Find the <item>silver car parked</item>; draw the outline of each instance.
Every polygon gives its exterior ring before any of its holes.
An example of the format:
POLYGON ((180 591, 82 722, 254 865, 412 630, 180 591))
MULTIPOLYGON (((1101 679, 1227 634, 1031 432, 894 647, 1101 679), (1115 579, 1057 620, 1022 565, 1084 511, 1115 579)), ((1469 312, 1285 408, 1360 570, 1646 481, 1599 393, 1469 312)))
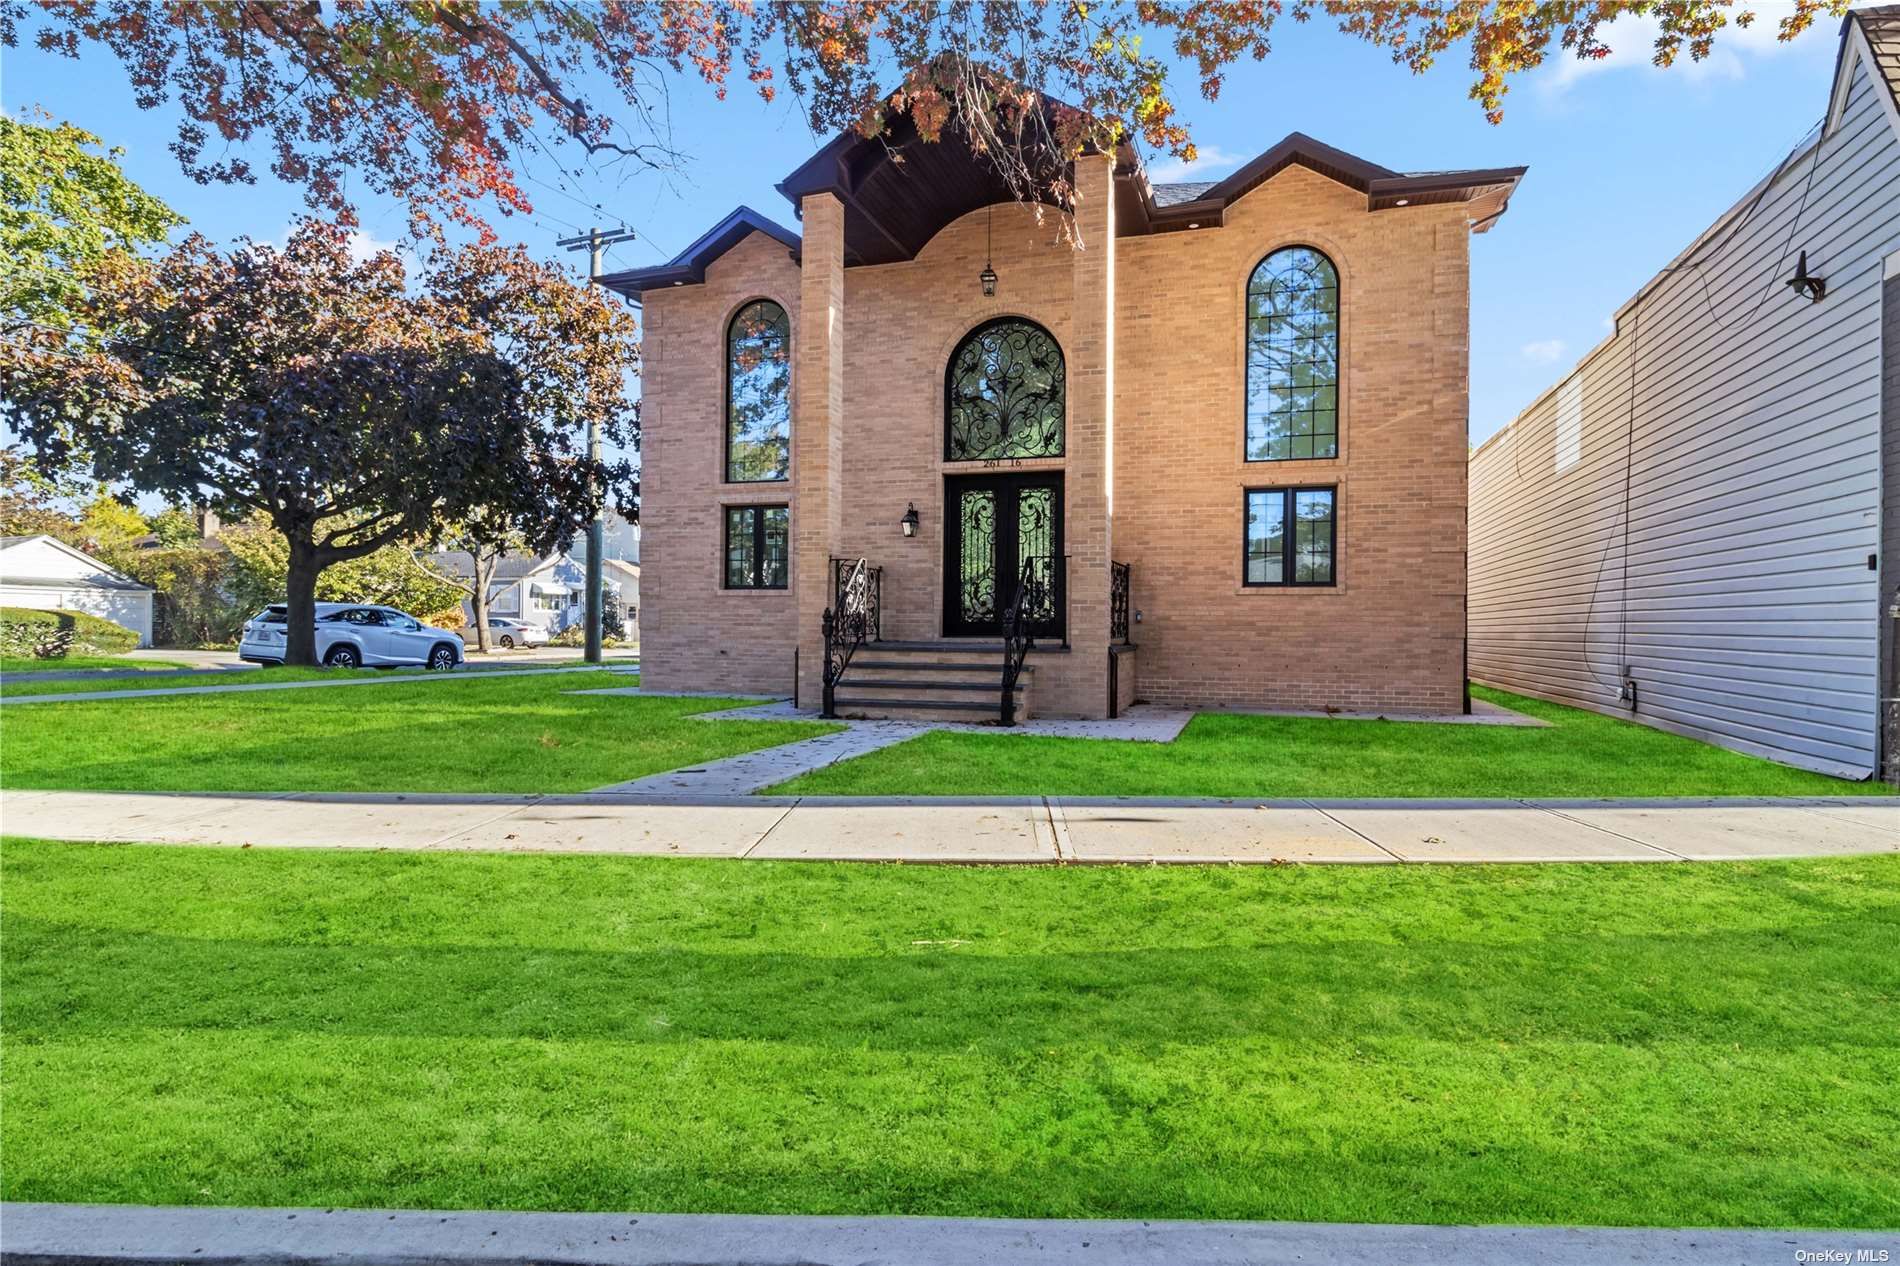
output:
MULTIPOLYGON (((488 622, 491 645, 505 650, 520 647, 546 646, 551 636, 546 628, 520 620, 506 617, 489 617, 488 622)), ((477 630, 470 625, 461 631, 465 644, 477 643, 477 630)))
MULTIPOLYGON (((452 632, 426 625, 411 615, 390 607, 364 604, 320 603, 316 605, 316 653, 319 663, 339 667, 425 666, 437 670, 452 669, 464 663, 461 639, 452 632)), ((261 664, 282 664, 286 653, 287 609, 283 604, 273 604, 245 624, 239 647, 240 659, 261 664)))

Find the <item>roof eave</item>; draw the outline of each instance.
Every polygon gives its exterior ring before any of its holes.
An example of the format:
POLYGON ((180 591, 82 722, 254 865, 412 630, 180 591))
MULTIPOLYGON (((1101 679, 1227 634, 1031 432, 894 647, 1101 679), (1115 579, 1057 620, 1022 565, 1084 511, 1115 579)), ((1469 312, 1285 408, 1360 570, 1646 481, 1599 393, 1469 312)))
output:
POLYGON ((797 234, 747 206, 741 205, 667 263, 605 275, 596 282, 638 303, 649 290, 704 283, 707 268, 729 251, 754 234, 761 234, 784 245, 796 257, 802 242, 797 234))

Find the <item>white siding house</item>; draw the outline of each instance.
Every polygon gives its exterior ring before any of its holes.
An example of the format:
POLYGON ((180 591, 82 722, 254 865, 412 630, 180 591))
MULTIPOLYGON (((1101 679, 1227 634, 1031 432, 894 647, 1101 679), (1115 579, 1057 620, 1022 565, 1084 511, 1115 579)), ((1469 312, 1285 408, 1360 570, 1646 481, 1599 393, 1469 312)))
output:
POLYGON ((71 610, 102 617, 138 633, 141 647, 152 645, 153 590, 94 560, 90 556, 47 535, 0 538, 0 605, 45 610, 71 610))
POLYGON ((1881 698, 1899 693, 1886 608, 1900 584, 1900 421, 1893 397, 1900 333, 1900 5, 1849 14, 1825 121, 1772 173, 1616 313, 1614 333, 1471 458, 1469 526, 1469 669, 1476 682, 1598 709, 1792 764, 1853 778, 1875 774, 1881 760, 1881 698), (1826 282, 1819 302, 1789 286, 1804 252, 1807 273, 1826 282))

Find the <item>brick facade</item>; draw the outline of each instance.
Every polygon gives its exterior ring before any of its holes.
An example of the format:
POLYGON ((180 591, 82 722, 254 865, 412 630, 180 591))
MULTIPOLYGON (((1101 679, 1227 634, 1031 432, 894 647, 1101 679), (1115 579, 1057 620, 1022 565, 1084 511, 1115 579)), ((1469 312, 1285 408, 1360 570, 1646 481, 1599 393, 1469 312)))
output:
POLYGON ((970 328, 996 315, 1023 315, 1050 330, 1065 354, 1069 398, 1065 457, 1020 465, 1061 469, 1064 479, 1070 649, 1036 656, 1035 713, 1100 717, 1108 707, 1109 561, 1132 564, 1135 653, 1120 657, 1121 693, 1166 704, 1459 710, 1463 697, 1465 480, 1468 341, 1468 208, 1455 202, 1370 212, 1366 196, 1300 165, 1287 166, 1227 208, 1225 226, 1117 238, 1110 159, 1079 161, 1074 241, 1056 211, 1003 203, 953 219, 908 262, 845 268, 843 209, 829 193, 804 198, 802 268, 782 243, 756 232, 706 267, 704 282, 646 290, 643 657, 646 683, 661 689, 789 691, 798 648, 803 703, 816 704, 829 556, 864 557, 883 567, 884 637, 925 640, 942 634, 945 476, 973 465, 943 461, 944 369, 970 328), (1297 242, 1325 250, 1341 274, 1341 403, 1338 459, 1267 463, 1243 462, 1243 314, 1248 273, 1272 248, 1297 242), (724 327, 739 305, 764 295, 786 307, 795 345, 792 480, 771 486, 722 483, 724 327), (1247 589, 1241 583, 1244 488, 1337 485, 1337 586, 1326 589, 1247 589), (789 502, 795 551, 789 592, 737 592, 721 589, 722 506, 789 502), (993 298, 980 293, 986 246, 1000 282, 993 298), (917 536, 903 539, 898 523, 911 503, 922 517, 917 536))

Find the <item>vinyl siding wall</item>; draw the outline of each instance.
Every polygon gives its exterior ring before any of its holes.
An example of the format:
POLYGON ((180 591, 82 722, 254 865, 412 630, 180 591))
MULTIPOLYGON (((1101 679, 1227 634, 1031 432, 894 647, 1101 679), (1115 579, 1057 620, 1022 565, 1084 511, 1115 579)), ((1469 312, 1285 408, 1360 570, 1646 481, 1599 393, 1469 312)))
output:
POLYGON ((1809 188, 1811 153, 1796 156, 1740 225, 1728 216, 1618 314, 1615 334, 1472 457, 1470 485, 1470 674, 1477 682, 1616 713, 1625 666, 1637 685, 1636 720, 1805 767, 1856 777, 1873 773, 1876 756, 1878 575, 1867 566, 1880 537, 1882 257, 1900 244, 1900 144, 1862 67, 1838 126, 1824 136, 1809 188), (1800 249, 1829 286, 1825 302, 1813 305, 1784 286, 1800 249))

